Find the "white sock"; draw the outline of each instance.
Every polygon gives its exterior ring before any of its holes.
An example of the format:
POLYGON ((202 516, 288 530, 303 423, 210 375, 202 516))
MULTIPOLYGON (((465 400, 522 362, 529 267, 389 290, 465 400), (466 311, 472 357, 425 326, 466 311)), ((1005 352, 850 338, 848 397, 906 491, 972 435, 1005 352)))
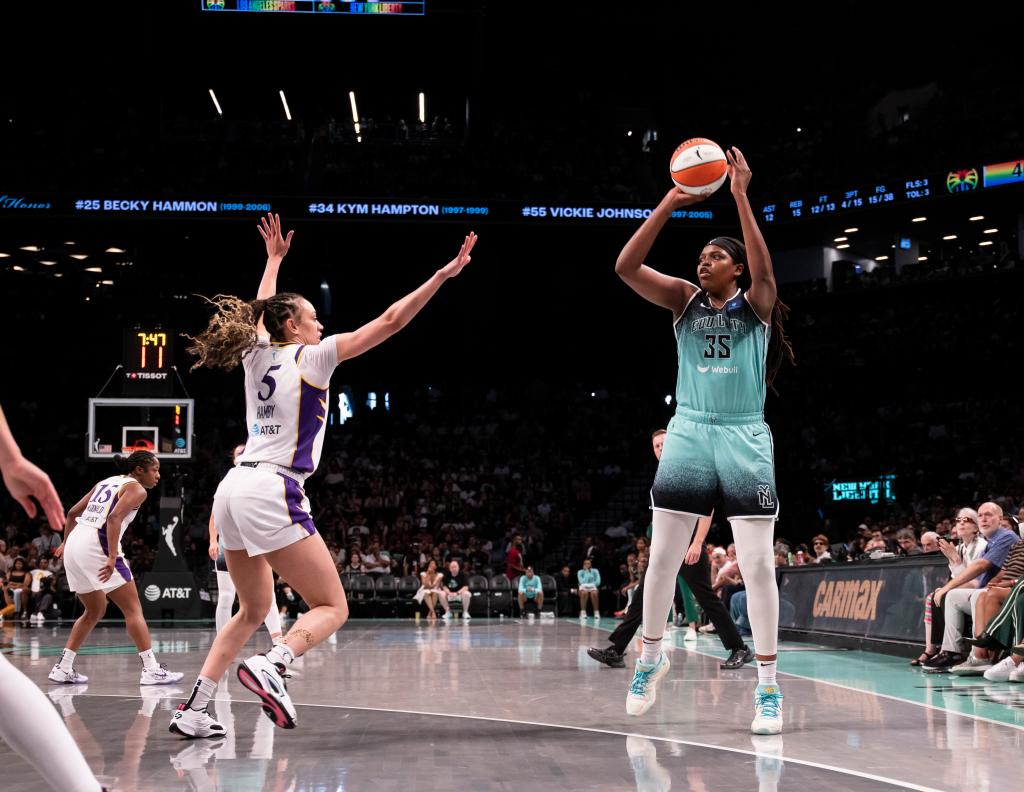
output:
POLYGON ((646 664, 656 664, 661 654, 661 638, 655 639, 649 639, 645 636, 642 640, 642 651, 640 661, 646 664))
POLYGON ((216 681, 204 676, 199 676, 193 689, 192 693, 186 703, 187 707, 194 710, 200 711, 206 708, 216 689, 216 681))
POLYGON ((264 655, 272 662, 288 666, 295 660, 295 655, 286 643, 282 642, 277 644, 269 651, 264 655))
POLYGON ((159 669, 159 665, 151 648, 138 653, 143 665, 143 669, 154 670, 159 669))
POLYGON ((0 735, 6 743, 33 766, 52 788, 74 792, 100 792, 101 787, 57 712, 48 703, 46 696, 23 674, 0 655, 0 718, 0 735))
POLYGON ((63 651, 61 658, 58 664, 61 669, 67 671, 73 671, 73 662, 78 653, 66 648, 63 651))
POLYGON ((759 684, 764 685, 777 685, 776 674, 777 660, 768 661, 756 660, 759 684))
MULTIPOLYGON (((648 567, 644 577, 642 601, 643 615, 642 634, 645 639, 643 662, 655 662, 660 653, 660 640, 663 635, 674 597, 679 566, 693 535, 697 521, 696 517, 654 510, 652 518, 653 524, 648 567), (654 650, 653 660, 648 660, 646 639, 658 640, 658 648, 654 650)), ((633 608, 638 605, 634 597, 633 608)))

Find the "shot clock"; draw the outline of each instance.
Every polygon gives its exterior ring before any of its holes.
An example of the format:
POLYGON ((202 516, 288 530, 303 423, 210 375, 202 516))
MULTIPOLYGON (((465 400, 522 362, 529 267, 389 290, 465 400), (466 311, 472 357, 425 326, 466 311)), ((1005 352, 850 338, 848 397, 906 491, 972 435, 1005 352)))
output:
POLYGON ((124 377, 124 390, 126 395, 141 396, 151 396, 170 395, 172 389, 174 332, 168 328, 138 325, 124 330, 124 353, 123 357, 124 377))

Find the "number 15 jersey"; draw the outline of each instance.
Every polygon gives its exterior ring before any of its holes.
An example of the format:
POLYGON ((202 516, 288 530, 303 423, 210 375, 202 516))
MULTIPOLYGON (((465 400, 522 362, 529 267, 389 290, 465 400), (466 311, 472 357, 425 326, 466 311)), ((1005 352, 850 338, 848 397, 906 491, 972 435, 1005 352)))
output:
POLYGON ((315 470, 319 462, 327 419, 330 377, 338 363, 336 337, 330 335, 316 345, 271 343, 267 337, 258 337, 256 346, 244 356, 247 440, 244 453, 239 457, 239 462, 268 462, 290 468, 308 475, 315 470))

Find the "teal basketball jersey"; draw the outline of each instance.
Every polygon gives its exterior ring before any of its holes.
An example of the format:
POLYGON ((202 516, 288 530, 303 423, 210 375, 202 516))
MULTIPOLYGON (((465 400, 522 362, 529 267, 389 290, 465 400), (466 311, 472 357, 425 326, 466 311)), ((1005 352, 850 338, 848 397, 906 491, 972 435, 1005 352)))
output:
POLYGON ((676 392, 677 407, 704 413, 729 414, 757 414, 763 412, 766 393, 766 360, 771 328, 758 317, 740 288, 721 309, 713 308, 703 289, 694 294, 675 324, 678 356, 678 370, 676 392))

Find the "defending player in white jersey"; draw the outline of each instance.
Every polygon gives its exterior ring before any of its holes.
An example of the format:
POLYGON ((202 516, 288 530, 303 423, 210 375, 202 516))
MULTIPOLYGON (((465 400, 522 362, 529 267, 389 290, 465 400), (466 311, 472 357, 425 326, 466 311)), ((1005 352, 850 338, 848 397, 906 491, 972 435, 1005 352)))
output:
POLYGON ((49 680, 69 684, 83 683, 88 679, 73 668, 76 653, 105 612, 108 598, 115 603, 124 615, 127 631, 138 649, 143 665, 140 680, 141 685, 169 684, 181 680, 183 673, 169 671, 157 662, 153 653, 149 630, 144 619, 138 593, 121 547, 121 538, 147 496, 147 490, 152 489, 160 480, 160 461, 151 451, 136 451, 127 458, 117 457, 115 462, 122 473, 99 482, 69 511, 64 541, 53 553, 64 558, 64 566, 70 589, 77 594, 86 611, 74 624, 60 660, 49 673, 49 680))
POLYGON ((314 525, 302 484, 319 463, 329 401, 328 385, 336 365, 362 354, 404 328, 449 278, 460 274, 478 237, 470 232, 456 257, 421 286, 397 302, 377 318, 354 331, 323 338, 314 306, 299 294, 277 292, 277 273, 295 232, 282 236, 279 216, 267 216, 260 227, 268 257, 256 300, 252 304, 223 294, 213 300, 218 310, 206 330, 192 341, 199 365, 230 370, 241 363, 245 373, 246 425, 250 436, 238 466, 228 472, 215 493, 213 518, 222 539, 229 572, 238 592, 240 609, 215 638, 189 700, 174 713, 169 729, 189 737, 209 737, 224 734, 224 728, 206 710, 220 677, 263 620, 272 600, 272 569, 288 581, 308 605, 282 643, 239 664, 237 674, 243 685, 260 697, 264 712, 281 728, 294 728, 297 715, 284 681, 292 661, 336 632, 349 616, 346 597, 330 553, 314 525))

